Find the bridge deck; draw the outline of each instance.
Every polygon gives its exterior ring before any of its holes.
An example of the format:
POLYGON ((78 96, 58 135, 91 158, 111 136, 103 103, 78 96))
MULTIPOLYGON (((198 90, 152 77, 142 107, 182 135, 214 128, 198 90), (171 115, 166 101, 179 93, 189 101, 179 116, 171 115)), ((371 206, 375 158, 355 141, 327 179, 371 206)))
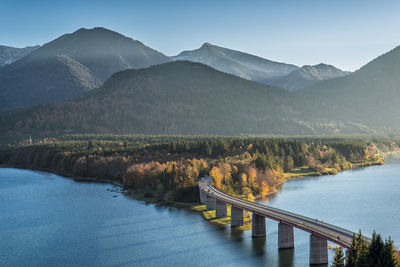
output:
MULTIPOLYGON (((225 203, 257 214, 292 226, 303 230, 331 241, 346 248, 350 247, 354 233, 348 230, 314 219, 279 209, 233 197, 223 193, 212 187, 209 179, 202 179, 199 183, 200 190, 202 190, 206 195, 225 203)), ((364 238, 368 241, 370 239, 364 238)))

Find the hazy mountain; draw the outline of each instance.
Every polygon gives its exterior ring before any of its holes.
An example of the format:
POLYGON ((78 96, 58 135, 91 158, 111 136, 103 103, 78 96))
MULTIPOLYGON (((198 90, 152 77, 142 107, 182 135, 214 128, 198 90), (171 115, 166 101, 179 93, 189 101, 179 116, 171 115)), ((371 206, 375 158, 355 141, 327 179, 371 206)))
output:
POLYGON ((330 79, 344 76, 350 73, 350 72, 343 71, 331 65, 323 64, 322 63, 314 66, 307 65, 295 70, 284 77, 280 79, 273 83, 273 85, 292 91, 311 85, 318 82, 330 79))
POLYGON ((81 29, 71 34, 66 34, 44 45, 27 56, 15 62, 0 69, 0 111, 28 107, 39 104, 44 104, 69 99, 98 86, 112 74, 121 70, 133 68, 141 68, 170 61, 168 57, 144 45, 140 42, 103 28, 95 28, 93 29, 81 29))
POLYGON ((0 45, 0 67, 1 67, 5 65, 10 64, 16 61, 29 54, 40 47, 41 46, 30 46, 23 48, 17 48, 6 46, 4 46, 0 45))
MULTIPOLYGON (((230 135, 255 134, 303 135, 400 133, 400 110, 397 105, 400 101, 400 46, 366 65, 359 70, 346 76, 330 79, 293 92, 257 83, 218 71, 203 64, 179 61, 153 66, 147 69, 127 70, 114 74, 100 87, 70 101, 35 107, 27 110, 7 112, 0 114, 0 140, 5 141, 14 138, 32 136, 49 136, 67 133, 93 133, 194 134, 198 135, 207 134, 230 135)), ((77 73, 85 73, 84 77, 92 75, 90 71, 70 57, 60 56, 56 60, 69 68, 81 69, 73 76, 75 80, 83 79, 77 73)))
POLYGON ((285 76, 294 70, 298 69, 297 66, 288 64, 271 61, 266 59, 245 53, 205 43, 198 49, 191 51, 185 51, 176 56, 171 57, 176 60, 185 60, 202 63, 210 66, 218 70, 238 76, 242 78, 267 84, 274 80, 285 76))
POLYGON ((177 61, 144 69, 123 71, 115 74, 100 87, 89 92, 74 100, 45 106, 40 106, 26 111, 3 113, 0 117, 0 132, 12 136, 41 134, 46 136, 65 133, 126 133, 165 134, 211 134, 234 135, 245 133, 268 134, 314 134, 315 130, 299 119, 305 112, 299 113, 299 108, 304 108, 305 101, 295 101, 290 92, 280 88, 276 88, 256 83, 221 72, 202 64, 184 61, 177 61))
POLYGON ((363 124, 375 128, 379 128, 387 132, 396 131, 400 131, 400 111, 399 107, 400 99, 400 47, 397 47, 367 64, 357 71, 344 77, 336 78, 321 82, 300 90, 301 94, 305 94, 309 98, 317 99, 314 103, 319 103, 315 108, 321 116, 327 115, 335 120, 347 121, 351 121, 357 124, 363 124))

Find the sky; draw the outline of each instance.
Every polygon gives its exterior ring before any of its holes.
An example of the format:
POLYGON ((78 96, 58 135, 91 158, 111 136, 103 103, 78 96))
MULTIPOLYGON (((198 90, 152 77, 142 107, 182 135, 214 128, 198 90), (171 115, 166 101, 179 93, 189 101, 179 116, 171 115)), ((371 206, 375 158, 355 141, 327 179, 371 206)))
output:
POLYGON ((257 55, 271 60, 294 64, 299 66, 323 63, 331 64, 344 70, 356 70, 376 57, 400 45, 400 1, 394 0, 376 1, 362 0, 323 0, 313 1, 303 0, 293 1, 289 0, 259 1, 214 0, 190 1, 165 0, 161 1, 151 0, 138 1, 134 0, 93 1, 75 0, 64 1, 50 0, 0 0, 0 45, 19 47, 46 43, 64 34, 73 32, 80 28, 104 27, 121 33, 145 44, 167 55, 176 55, 182 51, 196 49, 205 42, 257 55))

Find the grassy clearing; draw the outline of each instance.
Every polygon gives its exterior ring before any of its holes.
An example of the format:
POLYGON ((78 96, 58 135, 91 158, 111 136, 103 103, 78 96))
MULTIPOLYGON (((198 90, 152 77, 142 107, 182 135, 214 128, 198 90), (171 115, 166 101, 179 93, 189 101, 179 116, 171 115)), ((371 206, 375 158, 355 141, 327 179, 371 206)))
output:
MULTIPOLYGON (((334 175, 341 171, 334 168, 329 168, 325 167, 322 171, 318 172, 312 169, 305 166, 301 166, 303 167, 299 167, 295 168, 289 172, 284 173, 284 177, 285 179, 296 178, 300 178, 304 176, 311 176, 330 175, 334 175)), ((362 167, 365 167, 375 165, 384 165, 385 161, 381 156, 380 158, 376 159, 365 160, 358 162, 352 162, 351 167, 351 169, 362 167)))
MULTIPOLYGON (((202 214, 203 218, 212 223, 218 225, 222 226, 226 226, 230 225, 231 215, 231 206, 227 204, 227 217, 221 218, 215 218, 216 210, 207 210, 206 205, 200 204, 192 204, 168 203, 163 200, 159 200, 155 197, 145 197, 143 193, 135 192, 131 191, 129 195, 134 199, 143 201, 155 204, 163 204, 161 205, 167 204, 179 208, 183 208, 188 209, 192 211, 199 212, 202 214)), ((244 214, 244 225, 239 227, 235 227, 236 230, 246 231, 247 230, 251 230, 251 213, 249 212, 244 214)))
MULTIPOLYGON (((223 226, 227 226, 230 225, 231 221, 231 206, 227 204, 227 217, 219 218, 215 218, 216 211, 214 210, 207 210, 205 205, 199 205, 192 207, 193 208, 191 209, 202 213, 203 218, 212 223, 223 226)), ((235 227, 236 230, 246 231, 247 230, 251 230, 251 213, 249 212, 245 213, 243 218, 244 220, 244 224, 243 226, 235 227)))
POLYGON ((317 173, 313 170, 307 167, 304 166, 302 167, 295 168, 289 172, 284 173, 284 178, 298 178, 303 176, 307 176, 316 175, 317 173))
POLYGON ((364 167, 375 165, 384 165, 385 163, 384 158, 380 157, 380 158, 373 160, 366 160, 361 162, 357 162, 352 164, 353 168, 364 167))

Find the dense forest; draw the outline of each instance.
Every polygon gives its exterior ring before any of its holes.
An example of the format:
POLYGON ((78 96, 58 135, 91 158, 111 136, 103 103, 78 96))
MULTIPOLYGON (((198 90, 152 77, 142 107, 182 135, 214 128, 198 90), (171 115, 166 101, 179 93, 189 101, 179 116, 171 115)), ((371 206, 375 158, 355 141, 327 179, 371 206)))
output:
POLYGON ((67 134, 154 134, 173 135, 177 134, 194 135, 213 135, 236 136, 247 134, 290 135, 299 135, 373 133, 371 129, 365 126, 347 122, 336 122, 321 114, 325 110, 313 110, 312 98, 296 95, 294 98, 292 93, 280 88, 276 88, 253 82, 225 73, 220 72, 208 66, 198 63, 177 61, 154 66, 146 69, 128 70, 115 73, 100 87, 69 101, 38 106, 28 109, 0 113, 0 142, 8 142, 30 137, 45 137, 67 134))
POLYGON ((373 232, 370 242, 366 240, 362 235, 361 230, 357 235, 353 235, 353 238, 351 246, 348 250, 346 258, 341 247, 337 248, 334 259, 331 266, 336 267, 400 267, 399 252, 395 249, 393 241, 390 238, 384 241, 383 241, 381 236, 375 232, 373 232))
POLYGON ((398 139, 381 139, 375 143, 373 138, 294 138, 230 137, 206 137, 122 135, 70 135, 50 139, 30 140, 24 145, 13 145, 3 146, 0 151, 0 164, 48 170, 69 176, 98 178, 120 182, 125 187, 137 192, 160 199, 167 197, 171 200, 187 202, 198 202, 197 180, 207 173, 213 178, 215 187, 225 192, 251 200, 258 196, 264 195, 275 190, 276 186, 293 176, 298 176, 306 172, 317 175, 328 174, 335 174, 339 171, 354 167, 384 163, 380 153, 398 149, 398 139))

